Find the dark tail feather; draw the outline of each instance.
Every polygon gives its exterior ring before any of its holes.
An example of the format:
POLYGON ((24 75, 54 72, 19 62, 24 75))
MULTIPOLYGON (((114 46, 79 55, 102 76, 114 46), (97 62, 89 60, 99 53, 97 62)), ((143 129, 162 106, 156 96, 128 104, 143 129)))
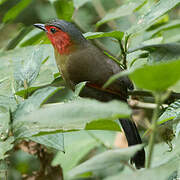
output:
MULTIPOLYGON (((126 138, 128 142, 129 147, 130 146, 132 145, 141 144, 142 142, 142 141, 139 134, 136 126, 134 122, 128 119, 119 119, 120 122, 123 129, 125 133, 126 138)), ((131 158, 131 162, 135 163, 135 165, 137 169, 141 168, 145 166, 145 153, 144 149, 143 149, 139 151, 131 158)))

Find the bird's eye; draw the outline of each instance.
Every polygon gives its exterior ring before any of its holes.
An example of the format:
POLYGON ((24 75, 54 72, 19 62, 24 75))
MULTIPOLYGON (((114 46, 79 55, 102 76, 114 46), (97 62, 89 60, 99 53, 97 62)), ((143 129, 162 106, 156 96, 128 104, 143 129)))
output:
POLYGON ((56 30, 55 28, 52 28, 50 29, 53 34, 57 31, 56 30))

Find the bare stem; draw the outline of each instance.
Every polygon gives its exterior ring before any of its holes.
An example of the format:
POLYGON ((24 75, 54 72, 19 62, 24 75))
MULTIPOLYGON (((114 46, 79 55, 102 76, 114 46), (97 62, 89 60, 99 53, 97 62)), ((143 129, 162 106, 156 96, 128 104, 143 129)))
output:
MULTIPOLYGON (((106 14, 106 12, 100 1, 101 0, 93 0, 92 3, 94 7, 100 18, 103 18, 106 14)), ((108 26, 113 29, 117 28, 116 27, 116 25, 115 21, 109 21, 111 22, 107 22, 108 26)))
MULTIPOLYGON (((153 97, 152 93, 149 91, 145 91, 136 90, 132 91, 128 91, 128 95, 137 96, 147 97, 145 96, 149 97, 153 97)), ((171 93, 169 96, 169 98, 171 98, 180 99, 180 93, 176 93, 172 92, 171 93)))
POLYGON ((154 147, 156 134, 157 128, 157 124, 158 116, 161 104, 161 99, 160 94, 156 94, 155 97, 155 99, 157 106, 153 113, 152 124, 152 133, 149 140, 149 152, 146 163, 146 168, 150 168, 152 160, 152 158, 154 147))
POLYGON ((122 41, 119 41, 121 52, 121 53, 123 57, 123 63, 124 69, 127 69, 127 63, 126 57, 126 53, 125 49, 127 49, 123 47, 122 41))
POLYGON ((24 80, 24 91, 25 89, 24 99, 27 99, 28 97, 28 85, 27 80, 24 80))

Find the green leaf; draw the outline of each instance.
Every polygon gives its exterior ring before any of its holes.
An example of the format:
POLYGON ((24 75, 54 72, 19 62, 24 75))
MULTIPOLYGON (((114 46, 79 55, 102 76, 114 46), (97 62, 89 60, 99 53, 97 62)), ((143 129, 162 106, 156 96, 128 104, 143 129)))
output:
POLYGON ((32 30, 32 26, 30 27, 26 27, 22 28, 20 32, 11 40, 10 40, 5 48, 6 50, 15 49, 13 48, 17 47, 18 43, 22 40, 25 38, 23 37, 26 37, 28 33, 32 30))
POLYGON ((171 20, 170 22, 160 26, 161 27, 157 27, 157 28, 147 32, 148 33, 144 35, 147 36, 149 38, 156 36, 158 33, 171 29, 175 28, 180 26, 180 20, 178 19, 174 20, 171 20))
POLYGON ((113 37, 119 40, 123 40, 122 39, 124 35, 124 33, 119 31, 112 31, 110 32, 88 32, 84 34, 83 34, 85 38, 90 39, 100 38, 105 37, 113 37))
POLYGON ((160 124, 161 124, 169 120, 171 120, 177 118, 180 113, 180 100, 178 100, 170 104, 163 114, 159 117, 158 122, 160 124))
MULTIPOLYGON (((131 111, 127 104, 123 103, 119 101, 112 101, 107 103, 103 103, 95 100, 85 99, 77 99, 79 100, 72 101, 65 103, 60 103, 44 106, 44 107, 25 116, 18 118, 14 122, 15 135, 18 137, 28 137, 40 133, 52 133, 66 131, 70 131, 86 129, 87 124, 89 126, 93 121, 102 120, 106 120, 111 121, 115 120, 119 118, 126 118, 130 116, 131 111)), ((101 127, 96 126, 93 130, 101 129, 101 127)), ((109 131, 109 126, 108 129, 109 131)))
POLYGON ((22 88, 24 89, 28 88, 37 77, 39 73, 41 65, 41 64, 43 61, 43 49, 35 49, 37 50, 33 51, 31 57, 24 59, 24 57, 19 57, 19 59, 15 60, 14 61, 14 78, 16 82, 17 87, 16 89, 18 90, 22 88), (25 86, 25 82, 27 87, 23 87, 25 86))
POLYGON ((13 144, 12 144, 14 141, 14 137, 12 136, 10 137, 4 141, 0 141, 0 160, 4 160, 7 156, 7 152, 11 150, 13 148, 13 144))
POLYGON ((75 9, 77 9, 84 5, 86 3, 92 1, 90 0, 82 0, 84 1, 80 0, 73 0, 75 9))
POLYGON ((53 5, 54 5, 58 18, 61 19, 69 21, 71 21, 72 16, 74 11, 74 7, 73 2, 72 0, 62 0, 60 1, 54 1, 53 5))
POLYGON ((7 11, 3 18, 3 22, 6 23, 6 22, 14 20, 28 5, 33 1, 31 0, 22 0, 14 6, 9 10, 7 11))
POLYGON ((175 60, 180 59, 180 43, 171 43, 167 44, 156 44, 141 46, 137 48, 131 50, 131 49, 127 52, 131 52, 129 53, 139 50, 144 50, 149 51, 149 54, 150 52, 148 59, 149 57, 149 60, 153 62, 160 61, 175 60))
POLYGON ((143 3, 145 3, 145 0, 135 0, 133 1, 132 1, 119 7, 118 8, 113 10, 112 12, 106 13, 106 14, 101 20, 96 23, 96 25, 97 27, 105 23, 118 18, 125 16, 127 16, 133 13, 137 9, 141 6, 142 6, 143 3))
POLYGON ((1 63, 0 70, 0 95, 4 95, 9 96, 12 94, 12 90, 13 78, 12 66, 11 61, 6 59, 4 55, 5 53, 3 52, 0 56, 0 65, 1 63))
POLYGON ((9 133, 10 127, 10 121, 11 116, 10 112, 12 112, 17 108, 16 103, 13 97, 1 96, 0 97, 0 140, 3 140, 7 138, 9 133))
POLYGON ((34 29, 34 30, 30 32, 30 33, 26 35, 26 37, 22 39, 18 45, 18 47, 23 47, 32 45, 47 44, 49 43, 49 39, 48 41, 46 34, 43 32, 39 32, 39 29, 34 29))
MULTIPOLYGON (((86 131, 80 131, 76 132, 64 133, 65 147, 65 153, 59 152, 55 157, 52 163, 53 166, 57 166, 59 163, 63 169, 63 172, 65 176, 68 171, 77 165, 79 161, 87 155, 87 153, 99 144, 97 141, 90 136, 88 134, 86 131)), ((109 133, 104 133, 106 137, 109 133)))
POLYGON ((8 0, 0 0, 0 5, 6 2, 8 0))
POLYGON ((137 146, 132 146, 127 148, 119 149, 108 150, 108 151, 102 153, 95 156, 83 163, 73 169, 68 173, 69 177, 74 177, 81 174, 88 172, 92 172, 106 169, 113 166, 117 166, 120 163, 122 163, 122 165, 130 159, 138 150, 142 149, 142 145, 135 145, 137 146))
POLYGON ((48 87, 40 89, 33 93, 33 95, 29 97, 29 98, 25 100, 20 104, 19 105, 17 109, 14 113, 13 118, 14 116, 14 122, 16 122, 18 118, 23 117, 27 114, 31 112, 36 110, 36 109, 40 108, 41 105, 47 101, 47 99, 59 90, 61 89, 61 87, 57 88, 58 87, 48 87))
POLYGON ((147 180, 157 179, 160 180, 170 179, 167 177, 171 177, 178 169, 179 165, 179 157, 175 159, 170 161, 170 162, 164 164, 154 168, 142 170, 143 171, 137 171, 133 173, 125 174, 121 174, 110 177, 105 178, 104 180, 114 180, 121 179, 142 180, 146 179, 147 180))
POLYGON ((175 60, 177 61, 171 61, 149 65, 145 65, 142 67, 135 70, 131 73, 129 75, 130 79, 137 85, 137 87, 149 90, 156 91, 162 91, 166 90, 171 86, 175 84, 180 78, 180 70, 179 72, 180 64, 180 60, 175 60))
POLYGON ((7 177, 8 171, 8 166, 7 161, 5 161, 1 160, 0 163, 0 179, 4 179, 4 177, 7 177))
POLYGON ((9 132, 10 124, 9 126, 10 120, 10 111, 8 107, 3 105, 0 105, 0 138, 1 140, 7 138, 9 132))
POLYGON ((54 79, 54 77, 53 72, 49 69, 44 68, 44 69, 41 68, 40 72, 37 77, 34 81, 35 82, 32 82, 31 86, 26 89, 21 90, 16 92, 16 95, 18 95, 24 98, 27 93, 30 94, 36 90, 43 87, 48 85, 52 83, 54 79))
POLYGON ((64 133, 65 147, 65 153, 59 152, 55 157, 52 163, 53 166, 57 166, 59 163, 63 169, 64 178, 67 179, 68 179, 67 175, 68 171, 72 169, 74 167, 85 158, 86 158, 91 151, 98 146, 100 146, 102 142, 103 143, 108 146, 113 146, 114 141, 116 133, 112 131, 78 131, 76 132, 64 133))
MULTIPOLYGON (((27 116, 25 115, 29 113, 39 108, 40 108, 41 105, 46 102, 48 98, 54 94, 59 90, 62 88, 60 86, 59 88, 53 87, 47 87, 36 91, 33 95, 19 105, 17 109, 14 114, 14 122, 16 122, 18 118, 23 118, 27 116)), ((28 137, 28 139, 44 145, 55 149, 57 150, 64 151, 64 144, 63 135, 62 133, 58 133, 56 134, 44 135, 32 137, 28 137)), ((19 129, 16 129, 14 128, 15 131, 19 131, 19 129)))
POLYGON ((173 91, 173 92, 180 93, 180 81, 178 81, 174 86, 169 89, 173 91))
POLYGON ((86 82, 82 82, 78 84, 75 86, 75 91, 74 92, 75 96, 77 96, 78 97, 81 91, 82 91, 86 84, 86 82))
POLYGON ((136 23, 127 31, 128 33, 129 34, 136 33, 146 29, 150 27, 158 18, 162 16, 176 6, 180 3, 180 0, 170 0, 172 1, 166 0, 160 0, 152 6, 147 13, 140 17, 136 23))
POLYGON ((176 127, 176 137, 179 137, 180 133, 180 123, 178 123, 176 127))
POLYGON ((103 88, 106 88, 112 83, 116 80, 124 76, 125 76, 129 75, 131 71, 129 70, 125 70, 121 72, 114 75, 110 77, 106 83, 104 84, 103 88))
POLYGON ((6 96, 4 96, 0 95, 0 105, 7 107, 8 107, 11 112, 15 111, 16 107, 17 109, 17 104, 14 98, 15 97, 10 96, 12 97, 6 96))
POLYGON ((108 130, 121 131, 120 127, 118 123, 118 122, 115 121, 103 120, 98 121, 100 120, 94 120, 94 121, 86 125, 86 129, 89 130, 93 130, 97 128, 97 126, 99 130, 108 130))
MULTIPOLYGON (((14 50, 6 51, 2 52, 0 55, 0 65, 1 63, 0 70, 0 95, 12 96, 15 92, 16 91, 24 90, 23 80, 26 80, 29 84, 27 85, 30 85, 27 89, 28 92, 32 92, 30 88, 36 89, 45 85, 49 84, 54 80, 53 73, 57 73, 58 71, 55 61, 53 53, 53 49, 51 45, 40 45, 36 46, 28 46, 28 48, 19 48, 14 50), (15 78, 17 83, 13 82, 15 78), (43 60, 47 60, 44 64, 43 60), (48 56, 48 61, 47 59, 48 56), (40 64, 43 63, 42 65, 40 64), (40 72, 39 70, 40 67, 40 72)), ((25 92, 24 91, 20 93, 19 93, 22 97, 23 96, 25 92)))
POLYGON ((45 135, 30 137, 29 139, 38 143, 46 146, 47 147, 53 148, 59 151, 65 152, 64 151, 64 138, 62 133, 58 133, 54 134, 45 135))
POLYGON ((164 39, 164 43, 168 43, 179 42, 180 41, 180 37, 179 30, 180 32, 180 27, 175 27, 177 28, 167 30, 164 32, 163 33, 164 39))

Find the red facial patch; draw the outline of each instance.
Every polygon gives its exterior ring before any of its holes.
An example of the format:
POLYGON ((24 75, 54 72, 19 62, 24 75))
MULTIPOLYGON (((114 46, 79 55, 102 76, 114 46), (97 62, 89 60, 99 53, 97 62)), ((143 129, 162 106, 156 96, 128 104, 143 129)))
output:
POLYGON ((70 52, 70 48, 72 44, 70 37, 66 32, 64 32, 58 28, 54 26, 50 26, 49 25, 45 26, 45 27, 47 31, 47 35, 54 47, 55 48, 56 48, 61 55, 65 54, 69 54, 70 52))

